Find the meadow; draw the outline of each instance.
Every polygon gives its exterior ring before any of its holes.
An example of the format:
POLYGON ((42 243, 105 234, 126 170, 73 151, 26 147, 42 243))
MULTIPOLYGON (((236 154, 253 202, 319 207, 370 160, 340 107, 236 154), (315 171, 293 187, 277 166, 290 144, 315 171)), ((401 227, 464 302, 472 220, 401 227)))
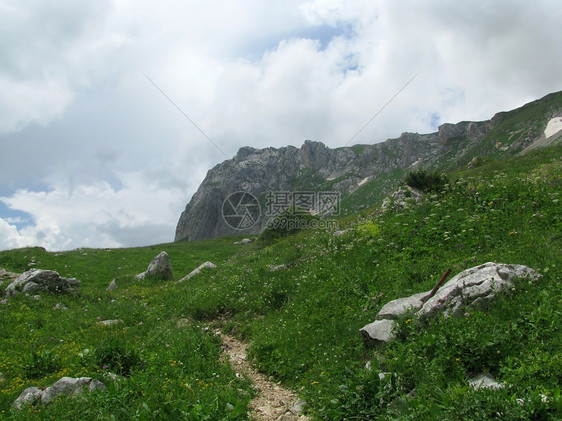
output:
POLYGON ((0 300, 0 374, 0 417, 7 419, 129 419, 247 420, 247 405, 255 393, 249 380, 239 376, 221 357, 222 344, 213 331, 216 327, 250 344, 249 358, 255 367, 295 391, 307 402, 305 415, 317 420, 485 420, 489 419, 534 420, 561 419, 562 337, 562 288, 560 276, 562 264, 562 147, 556 146, 508 159, 485 161, 470 170, 456 170, 447 174, 447 183, 408 208, 381 210, 379 205, 337 220, 343 236, 326 231, 301 231, 272 240, 258 238, 249 245, 234 245, 242 237, 126 249, 82 249, 56 253, 37 248, 0 251, 0 267, 19 273, 31 267, 57 270, 61 275, 81 279, 82 293, 74 296, 42 295, 39 301, 23 294, 0 300), (482 309, 466 308, 462 317, 437 318, 426 323, 410 318, 400 321, 396 340, 373 349, 365 344, 359 332, 387 301, 431 289, 448 267, 454 275, 467 268, 488 262, 525 264, 543 275, 538 282, 519 282, 516 288, 482 309), (107 389, 16 411, 10 405, 27 386, 46 387, 63 376, 91 376, 103 382, 107 389), (168 252, 176 281, 204 262, 211 261, 219 266, 183 282, 134 279, 160 251, 168 252), (473 390, 467 380, 480 372, 492 373, 505 388, 473 390), (118 319, 123 322, 106 328, 98 321, 118 319), (117 290, 105 291, 112 278, 119 285, 117 290), (119 375, 115 381, 107 373, 119 375))

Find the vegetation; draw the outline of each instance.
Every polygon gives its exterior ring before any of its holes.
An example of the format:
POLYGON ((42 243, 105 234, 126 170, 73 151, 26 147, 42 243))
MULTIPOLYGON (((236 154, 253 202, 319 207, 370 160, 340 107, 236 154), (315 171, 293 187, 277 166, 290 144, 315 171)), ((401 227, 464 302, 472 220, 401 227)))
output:
POLYGON ((198 420, 247 419, 246 408, 254 392, 250 384, 221 359, 221 342, 213 333, 215 326, 251 343, 249 359, 263 372, 297 391, 308 404, 306 414, 317 420, 434 420, 536 420, 561 419, 562 409, 559 380, 562 376, 562 284, 559 273, 562 266, 562 214, 559 195, 562 190, 562 147, 557 146, 507 160, 490 160, 470 170, 450 174, 437 193, 427 193, 421 203, 403 211, 381 211, 375 207, 338 221, 348 231, 339 237, 325 231, 297 231, 270 241, 236 247, 234 238, 192 243, 165 244, 146 248, 89 250, 54 253, 35 248, 0 252, 0 267, 14 271, 26 270, 32 260, 36 267, 51 269, 82 280, 82 295, 73 297, 43 295, 39 301, 22 294, 0 300, 0 371, 5 379, 0 384, 0 414, 7 419, 179 419, 198 420), (465 308, 464 316, 436 319, 424 324, 415 319, 400 320, 396 341, 374 349, 365 346, 359 332, 389 300, 431 289, 448 267, 455 273, 487 261, 525 264, 543 275, 538 282, 520 282, 515 289, 484 309, 465 308), (107 389, 78 397, 62 397, 51 404, 15 411, 10 404, 29 386, 46 387, 63 376, 90 376, 105 382, 107 389), (134 280, 134 275, 144 270, 152 257, 164 249, 169 255, 177 280, 207 259, 219 264, 215 271, 206 271, 183 283, 134 280), (505 388, 473 390, 467 382, 477 372, 491 372, 505 388), (118 318, 124 323, 104 328, 97 321, 118 318), (117 278, 118 290, 104 290, 113 278, 117 278), (109 380, 107 372, 123 375, 118 381, 109 380), (69 309, 65 311, 53 309, 60 302, 69 309))
POLYGON ((405 178, 405 184, 411 187, 419 190, 426 193, 436 192, 440 192, 445 186, 448 182, 447 176, 436 172, 429 172, 423 169, 419 169, 408 173, 405 178))

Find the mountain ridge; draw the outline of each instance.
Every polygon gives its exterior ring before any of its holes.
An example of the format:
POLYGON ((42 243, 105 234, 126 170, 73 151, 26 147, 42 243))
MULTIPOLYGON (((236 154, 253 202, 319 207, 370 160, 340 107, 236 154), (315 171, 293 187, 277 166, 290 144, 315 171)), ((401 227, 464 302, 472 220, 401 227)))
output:
POLYGON ((367 183, 373 191, 360 206, 371 206, 381 194, 373 194, 378 190, 395 188, 405 171, 421 167, 446 171, 452 168, 468 164, 474 157, 499 156, 510 156, 521 153, 536 144, 544 145, 560 141, 561 131, 545 140, 544 130, 549 120, 562 114, 562 91, 549 94, 514 110, 496 113, 491 119, 482 121, 464 121, 439 125, 437 132, 426 134, 404 132, 399 137, 368 145, 355 145, 331 149, 321 142, 306 140, 300 148, 290 146, 258 149, 246 146, 241 148, 233 158, 218 164, 210 170, 178 219, 174 241, 192 241, 222 237, 239 234, 258 234, 266 227, 269 220, 267 215, 262 215, 250 226, 242 230, 229 224, 224 217, 223 207, 226 199, 235 192, 246 192, 256 199, 263 211, 266 204, 266 192, 317 191, 325 190, 338 193, 342 200, 367 183), (384 177, 386 184, 378 183, 384 177))

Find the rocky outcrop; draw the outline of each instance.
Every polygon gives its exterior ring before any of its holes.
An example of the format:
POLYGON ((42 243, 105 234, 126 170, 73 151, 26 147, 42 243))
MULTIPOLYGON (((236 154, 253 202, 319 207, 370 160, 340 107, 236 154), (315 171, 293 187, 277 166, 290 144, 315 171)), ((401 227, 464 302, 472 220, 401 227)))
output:
POLYGON ((136 275, 136 279, 144 279, 146 278, 162 280, 169 280, 173 279, 173 275, 168 254, 164 251, 163 251, 153 258, 146 271, 145 271, 140 274, 136 275))
POLYGON ((90 392, 97 390, 104 390, 105 388, 104 384, 97 380, 87 377, 75 378, 67 377, 63 377, 52 385, 44 390, 34 387, 26 388, 14 402, 13 405, 16 409, 21 410, 24 405, 34 405, 40 403, 47 404, 56 398, 61 395, 74 395, 86 392, 86 390, 90 392))
MULTIPOLYGON (((404 133, 397 138, 380 143, 331 149, 321 143, 308 140, 299 148, 292 146, 260 149, 242 147, 235 156, 209 170, 204 180, 181 214, 176 228, 175 241, 191 241, 243 234, 251 235, 261 233, 274 216, 267 198, 267 192, 324 191, 338 192, 343 197, 369 185, 375 189, 389 192, 397 187, 400 175, 396 170, 406 170, 422 167, 434 167, 452 165, 467 165, 476 152, 480 155, 499 153, 512 155, 521 151, 542 134, 533 127, 544 124, 562 110, 560 106, 562 95, 561 91, 510 112, 497 113, 491 120, 440 125, 437 132, 428 134, 404 133), (545 103, 551 104, 548 112, 537 119, 529 109, 545 103), (509 140, 498 141, 495 136, 507 132, 509 140), (225 212, 235 216, 232 220, 223 217, 225 212), (247 193, 235 195, 231 202, 227 199, 238 192, 247 193)), ((363 197, 361 206, 369 206, 368 198, 363 197)), ((552 125, 549 133, 559 126, 552 125)), ((377 195, 372 195, 374 202, 377 195)))
POLYGON ((432 296, 431 291, 415 294, 409 297, 401 298, 391 301, 383 306, 377 315, 375 321, 363 327, 360 331, 367 343, 373 344, 388 342, 394 338, 394 332, 395 320, 404 317, 428 317, 441 313, 448 315, 462 313, 464 306, 478 307, 489 303, 500 292, 506 292, 516 287, 516 281, 522 279, 537 280, 540 276, 536 271, 523 265, 507 264, 499 264, 490 262, 461 272, 445 284, 432 296))
POLYGON ((36 269, 32 269, 23 273, 5 288, 5 293, 8 297, 19 293, 36 294, 42 292, 46 292, 54 294, 80 292, 80 281, 74 278, 65 278, 60 276, 56 271, 36 269))

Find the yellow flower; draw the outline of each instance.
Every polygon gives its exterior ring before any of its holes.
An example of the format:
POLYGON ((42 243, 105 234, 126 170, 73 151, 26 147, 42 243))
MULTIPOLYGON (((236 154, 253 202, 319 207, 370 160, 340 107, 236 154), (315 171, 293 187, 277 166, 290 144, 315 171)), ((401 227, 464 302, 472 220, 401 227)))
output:
POLYGON ((313 385, 315 385, 319 383, 318 381, 314 381, 310 383, 313 385))
POLYGON ((412 319, 407 319, 405 323, 407 324, 412 322, 412 319))
POLYGON ((462 360, 460 358, 456 358, 455 360, 456 362, 460 362, 462 360))

